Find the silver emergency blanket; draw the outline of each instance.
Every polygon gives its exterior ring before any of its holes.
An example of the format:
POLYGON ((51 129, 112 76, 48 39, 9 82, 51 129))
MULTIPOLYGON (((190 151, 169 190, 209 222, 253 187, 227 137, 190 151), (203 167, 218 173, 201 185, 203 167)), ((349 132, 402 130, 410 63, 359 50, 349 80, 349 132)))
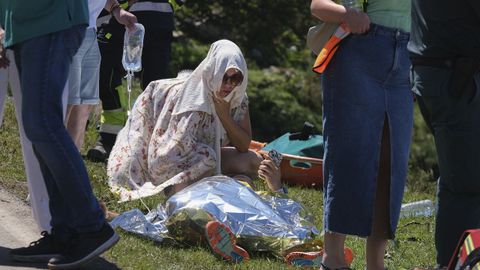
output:
POLYGON ((168 231, 165 225, 166 220, 177 212, 187 209, 201 209, 210 214, 217 220, 228 226, 236 236, 251 236, 260 237, 267 236, 281 239, 290 238, 301 240, 309 240, 319 233, 313 223, 313 218, 302 205, 287 197, 266 192, 257 193, 250 188, 238 181, 226 176, 209 177, 189 186, 168 199, 164 207, 160 205, 148 214, 144 215, 137 209, 123 213, 112 221, 111 225, 161 242, 164 237, 168 237, 168 231))

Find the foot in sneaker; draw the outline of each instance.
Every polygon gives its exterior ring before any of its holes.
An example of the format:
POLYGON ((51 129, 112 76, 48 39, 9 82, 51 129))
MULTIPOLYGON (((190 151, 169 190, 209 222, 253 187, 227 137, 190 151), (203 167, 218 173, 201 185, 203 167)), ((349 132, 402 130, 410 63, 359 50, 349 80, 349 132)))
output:
POLYGON ((323 253, 322 251, 319 251, 315 252, 292 252, 288 254, 285 258, 286 264, 291 265, 299 267, 314 267, 319 268, 321 265, 323 253))
POLYGON ((59 256, 53 257, 48 264, 49 269, 70 269, 79 267, 86 264, 110 248, 118 242, 119 237, 113 229, 106 222, 100 231, 91 233, 82 233, 77 235, 69 244, 65 251, 59 256))
POLYGON ((236 238, 228 227, 217 221, 209 221, 206 226, 206 235, 208 244, 212 248, 213 252, 220 256, 226 260, 235 263, 239 263, 248 260, 249 258, 248 252, 236 244, 236 238))
POLYGON ((109 152, 111 152, 107 150, 107 147, 104 147, 101 143, 97 142, 97 145, 93 148, 89 149, 87 153, 87 159, 93 162, 97 162, 101 163, 102 162, 106 162, 109 156, 109 152))
POLYGON ((20 262, 47 262, 53 257, 59 255, 62 249, 60 244, 56 241, 52 235, 45 231, 41 233, 42 237, 38 240, 30 243, 31 244, 27 247, 12 249, 10 252, 10 256, 12 260, 20 262))
MULTIPOLYGON (((325 268, 322 264, 323 251, 318 251, 316 252, 292 252, 285 256, 285 260, 287 264, 296 266, 307 267, 313 267, 318 268, 321 266, 325 268)), ((344 249, 345 261, 347 265, 351 265, 354 257, 353 251, 350 248, 346 247, 344 249)))

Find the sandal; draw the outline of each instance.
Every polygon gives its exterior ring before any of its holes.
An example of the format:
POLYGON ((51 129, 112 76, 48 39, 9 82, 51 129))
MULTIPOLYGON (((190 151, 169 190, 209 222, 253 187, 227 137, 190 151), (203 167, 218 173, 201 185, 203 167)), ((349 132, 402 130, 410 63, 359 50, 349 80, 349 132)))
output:
POLYGON ((240 263, 244 261, 249 260, 249 256, 248 252, 241 247, 236 244, 236 238, 228 227, 221 223, 217 221, 211 221, 206 224, 205 230, 207 241, 213 252, 221 257, 226 260, 235 263, 240 263))
POLYGON ((321 269, 326 270, 353 270, 349 267, 342 267, 333 269, 328 267, 322 262, 320 263, 321 269))

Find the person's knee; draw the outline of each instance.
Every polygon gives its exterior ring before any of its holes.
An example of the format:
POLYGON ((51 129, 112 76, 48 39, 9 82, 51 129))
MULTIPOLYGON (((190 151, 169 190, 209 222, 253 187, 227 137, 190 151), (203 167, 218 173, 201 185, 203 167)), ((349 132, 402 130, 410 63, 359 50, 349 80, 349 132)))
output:
POLYGON ((250 176, 255 176, 258 174, 258 170, 261 162, 263 160, 262 156, 258 153, 254 151, 249 150, 245 155, 247 156, 247 172, 244 173, 246 173, 250 176))
POLYGON ((39 119, 35 119, 26 117, 23 117, 23 121, 24 131, 27 138, 32 142, 34 142, 43 140, 46 135, 47 128, 45 123, 39 119))

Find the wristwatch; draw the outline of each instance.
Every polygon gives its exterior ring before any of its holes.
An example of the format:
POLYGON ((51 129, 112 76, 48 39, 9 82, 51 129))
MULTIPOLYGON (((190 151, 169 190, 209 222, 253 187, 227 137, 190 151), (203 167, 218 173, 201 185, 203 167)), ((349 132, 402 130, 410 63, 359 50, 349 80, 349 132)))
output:
POLYGON ((285 186, 281 186, 283 187, 279 189, 274 192, 279 193, 288 194, 288 191, 286 187, 285 186))

